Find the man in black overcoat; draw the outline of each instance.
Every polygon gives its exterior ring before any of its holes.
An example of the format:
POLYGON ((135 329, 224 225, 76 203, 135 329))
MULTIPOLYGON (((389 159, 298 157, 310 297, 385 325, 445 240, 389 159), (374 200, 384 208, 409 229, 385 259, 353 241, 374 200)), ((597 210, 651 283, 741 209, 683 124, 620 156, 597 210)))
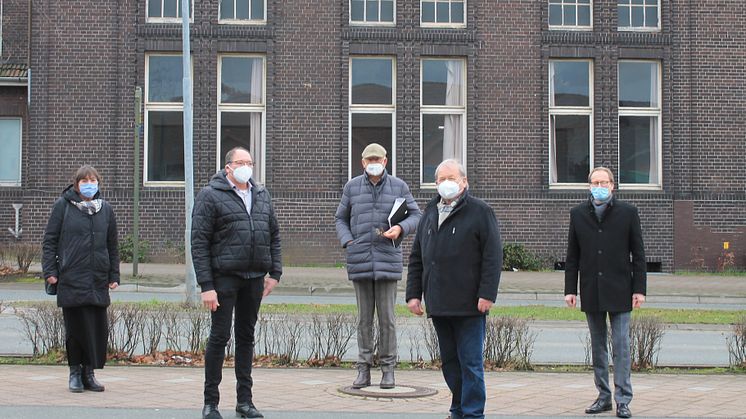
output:
POLYGON ((612 401, 608 375, 607 316, 611 323, 614 370, 614 400, 616 404, 616 417, 631 418, 629 406, 632 396, 630 373, 631 363, 629 337, 629 329, 632 309, 640 307, 645 300, 646 288, 646 263, 639 215, 636 207, 613 197, 614 179, 612 171, 604 167, 597 167, 592 170, 589 176, 590 199, 571 210, 565 273, 565 302, 570 307, 576 307, 578 290, 578 272, 580 281, 581 310, 585 313, 590 331, 595 385, 600 395, 584 412, 591 414, 612 410, 612 401))

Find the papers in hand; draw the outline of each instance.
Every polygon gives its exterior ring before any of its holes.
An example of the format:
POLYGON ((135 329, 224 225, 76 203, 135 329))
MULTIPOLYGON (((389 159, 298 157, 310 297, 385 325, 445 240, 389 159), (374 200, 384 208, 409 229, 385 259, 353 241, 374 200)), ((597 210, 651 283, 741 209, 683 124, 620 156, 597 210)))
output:
MULTIPOLYGON (((388 223, 390 228, 406 219, 408 215, 408 209, 405 198, 396 198, 396 199, 388 217, 388 223)), ((399 247, 404 237, 403 231, 398 238, 391 240, 394 247, 399 247)))

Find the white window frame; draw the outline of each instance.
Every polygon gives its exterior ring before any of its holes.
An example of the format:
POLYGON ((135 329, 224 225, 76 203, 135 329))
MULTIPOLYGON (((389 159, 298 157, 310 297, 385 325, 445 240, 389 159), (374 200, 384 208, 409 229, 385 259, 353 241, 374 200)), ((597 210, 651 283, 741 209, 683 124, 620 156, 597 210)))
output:
MULTIPOLYGON (((182 23, 182 17, 152 17, 148 16, 149 10, 149 6, 150 2, 161 2, 161 14, 163 14, 163 6, 164 0, 146 0, 145 11, 146 19, 146 23, 182 23)), ((194 20, 194 0, 188 0, 191 2, 190 15, 189 20, 192 24, 194 20)), ((177 0, 177 7, 179 7, 178 2, 183 0, 177 0)))
MULTIPOLYGON (((235 18, 229 19, 221 19, 222 12, 221 14, 222 1, 218 0, 218 24, 245 25, 267 25, 267 0, 250 0, 251 2, 258 1, 262 1, 264 4, 264 11, 262 19, 239 19, 235 18)), ((237 0, 232 0, 234 4, 234 17, 235 15, 235 1, 237 0)), ((251 3, 248 9, 251 10, 251 3)))
POLYGON ((423 129, 423 125, 424 115, 429 114, 454 115, 460 115, 462 122, 462 154, 463 158, 461 162, 465 169, 467 164, 467 113, 468 95, 467 82, 468 78, 467 73, 467 59, 460 57, 428 57, 420 59, 420 94, 419 149, 419 167, 420 177, 419 181, 422 188, 426 188, 436 189, 435 182, 424 182, 423 129), (463 65, 462 78, 462 85, 464 89, 464 102, 462 106, 434 105, 423 105, 423 95, 424 91, 423 84, 423 61, 431 60, 450 61, 457 60, 461 61, 463 65))
MULTIPOLYGON (((653 27, 643 26, 628 26, 624 27, 620 26, 618 27, 618 31, 640 32, 657 32, 661 30, 661 1, 657 0, 657 26, 653 27)), ((620 6, 628 6, 630 15, 630 24, 631 22, 631 14, 632 8, 643 8, 643 13, 645 14, 647 9, 646 5, 635 5, 631 4, 627 5, 619 5, 617 2, 617 15, 620 6)))
POLYGON ((558 58, 549 60, 548 91, 550 96, 552 93, 552 71, 551 67, 554 62, 584 62, 588 64, 589 74, 589 104, 587 107, 569 106, 552 106, 553 98, 548 97, 549 104, 548 121, 549 133, 548 137, 549 147, 549 164, 548 183, 550 189, 572 189, 587 188, 587 182, 569 183, 565 183, 557 182, 551 178, 555 163, 553 159, 554 153, 552 137, 553 135, 553 125, 552 120, 554 115, 584 115, 589 117, 589 169, 595 167, 594 150, 594 62, 590 59, 566 59, 558 58))
POLYGON ((385 55, 378 56, 372 55, 356 55, 349 57, 348 64, 348 171, 348 179, 352 179, 353 165, 358 164, 356 171, 358 171, 361 158, 355 158, 352 155, 352 114, 390 114, 392 119, 391 149, 386 151, 388 159, 391 163, 392 172, 390 174, 396 177, 396 145, 397 131, 396 120, 397 74, 397 62, 396 57, 385 55), (352 104, 352 71, 354 59, 390 59, 392 67, 392 98, 391 105, 384 105, 352 104))
POLYGON ((4 181, 0 180, 0 186, 7 187, 20 187, 22 179, 22 168, 23 164, 22 160, 23 140, 23 118, 14 116, 7 117, 3 116, 0 120, 19 120, 19 140, 18 155, 19 161, 18 174, 17 181, 4 181))
MULTIPOLYGON (((348 22, 350 26, 382 26, 391 27, 396 26, 397 22, 397 4, 398 0, 393 0, 393 18, 392 22, 370 21, 367 20, 367 5, 364 9, 364 17, 363 21, 352 21, 352 0, 348 0, 348 22)), ((379 0, 379 16, 380 18, 381 4, 379 0)), ((369 0, 365 0, 366 3, 369 0)))
MULTIPOLYGON (((430 22, 422 22, 422 0, 420 0, 420 26, 424 28, 463 28, 467 27, 467 0, 460 1, 463 3, 463 23, 456 23, 450 22, 450 17, 448 23, 430 22)), ((439 2, 449 2, 449 11, 450 9, 450 4, 455 1, 451 0, 429 0, 436 3, 439 2)), ((436 21, 437 19, 437 3, 436 5, 436 21)))
MULTIPOLYGON (((170 187, 174 186, 181 187, 185 186, 185 181, 152 181, 148 179, 148 165, 149 157, 148 153, 149 145, 149 115, 150 111, 171 111, 182 112, 183 119, 183 102, 149 102, 149 72, 150 58, 154 56, 177 56, 182 57, 182 53, 166 52, 149 52, 145 54, 145 73, 144 116, 143 127, 144 135, 143 166, 143 184, 147 187, 170 187)), ((193 75, 193 60, 191 60, 190 70, 193 75)))
MULTIPOLYGON (((662 190, 662 167, 663 163, 662 154, 662 66, 660 61, 652 60, 619 60, 617 67, 617 80, 619 80, 619 63, 639 62, 649 64, 654 63, 657 67, 657 100, 657 107, 618 107, 617 128, 619 125, 619 119, 623 116, 644 116, 657 118, 657 142, 656 147, 658 152, 657 159, 657 173, 658 183, 650 183, 646 184, 634 183, 621 183, 621 176, 619 176, 619 189, 648 190, 662 190)), ((618 166, 621 170, 621 146, 620 129, 618 127, 617 131, 618 150, 620 150, 618 157, 618 166)), ((619 84, 618 89, 623 87, 619 84)))
MULTIPOLYGON (((543 0, 547 2, 547 21, 549 30, 581 31, 593 31, 594 7, 593 0, 590 1, 590 10, 589 25, 553 25, 549 24, 549 9, 550 5, 549 0, 543 0)), ((577 17, 577 8, 579 5, 576 0, 574 4, 576 7, 576 19, 577 17)), ((564 19, 564 12, 563 14, 563 21, 564 19)))
POLYGON ((257 54, 218 54, 217 85, 217 140, 216 149, 217 150, 216 170, 221 170, 225 165, 224 159, 226 150, 221 150, 222 118, 222 112, 261 113, 261 155, 264 156, 260 165, 261 168, 258 180, 254 174, 254 180, 259 183, 264 183, 268 159, 266 157, 266 100, 267 60, 265 55, 257 54), (222 57, 255 58, 260 58, 262 61, 263 78, 262 83, 262 97, 261 104, 241 103, 229 103, 225 104, 221 103, 222 97, 222 57))

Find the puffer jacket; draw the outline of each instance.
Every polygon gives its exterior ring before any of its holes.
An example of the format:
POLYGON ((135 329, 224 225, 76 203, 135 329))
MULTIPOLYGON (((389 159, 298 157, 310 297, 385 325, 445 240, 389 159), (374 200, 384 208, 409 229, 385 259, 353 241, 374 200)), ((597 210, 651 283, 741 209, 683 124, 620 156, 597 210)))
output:
POLYGON ((197 280, 203 292, 214 289, 214 278, 221 275, 241 277, 245 279, 269 276, 279 281, 282 273, 281 249, 279 228, 269 193, 264 187, 256 184, 251 180, 251 192, 252 202, 251 215, 248 214, 244 202, 232 189, 224 170, 214 175, 207 186, 200 191, 196 198, 193 210, 191 235, 192 247, 192 256, 197 280))
POLYGON ((403 269, 401 248, 393 246, 392 241, 380 235, 380 232, 388 230, 388 216, 397 198, 405 198, 409 216, 399 224, 404 235, 413 233, 416 229, 421 213, 405 182, 384 172, 379 183, 373 186, 366 173, 349 180, 343 190, 342 198, 335 215, 337 236, 342 246, 346 248, 346 256, 348 276, 350 280, 372 279, 377 280, 400 280, 403 269))
MULTIPOLYGON (((43 242, 42 264, 44 279, 54 276, 58 278, 57 295, 57 305, 64 308, 86 306, 107 307, 110 303, 109 284, 120 282, 119 269, 118 236, 115 215, 109 203, 104 201, 100 210, 92 215, 83 212, 69 201, 81 202, 82 200, 71 184, 54 203, 45 231, 43 242)), ((94 199, 100 198, 100 193, 96 193, 94 199)))

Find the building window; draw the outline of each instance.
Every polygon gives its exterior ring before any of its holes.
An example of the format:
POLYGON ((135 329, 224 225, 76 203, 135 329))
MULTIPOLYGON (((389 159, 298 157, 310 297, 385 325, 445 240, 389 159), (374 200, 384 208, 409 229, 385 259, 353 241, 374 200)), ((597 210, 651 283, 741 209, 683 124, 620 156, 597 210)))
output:
POLYGON ((592 0, 549 0, 549 29, 591 29, 592 25, 592 0))
POLYGON ((183 88, 182 56, 175 54, 164 55, 158 54, 148 54, 146 58, 145 145, 145 184, 162 184, 166 182, 183 182, 184 178, 183 98, 183 88))
POLYGON ((442 26, 461 27, 465 27, 465 0, 421 0, 421 25, 424 27, 442 26))
MULTIPOLYGON (((182 14, 182 0, 147 0, 147 22, 152 23, 177 23, 181 22, 182 14)), ((190 21, 193 20, 193 0, 190 0, 189 5, 190 17, 190 21)))
POLYGON ((593 164, 593 125, 592 66, 589 60, 551 60, 549 67, 549 82, 550 162, 550 185, 568 184, 585 185, 589 171, 593 164))
POLYGON ((659 0, 618 0, 618 26, 620 30, 659 30, 660 15, 659 0))
POLYGON ((434 185, 435 181, 434 171, 438 164, 449 157, 464 163, 466 130, 466 61, 461 59, 423 59, 421 66, 421 119, 420 123, 421 141, 421 183, 434 185))
POLYGON ((618 94, 619 100, 619 186, 648 186, 659 187, 661 176, 661 117, 660 94, 660 67, 658 62, 644 61, 620 61, 618 66, 619 76, 618 94))
POLYGON ((366 25, 375 24, 380 24, 391 25, 395 23, 395 0, 350 0, 350 24, 362 24, 366 25))
POLYGON ((0 118, 0 185, 5 186, 21 186, 21 143, 22 127, 21 118, 0 118))
POLYGON ((388 160, 386 168, 389 174, 395 174, 395 89, 395 59, 388 57, 356 57, 350 59, 349 124, 350 176, 361 171, 361 155, 364 148, 369 144, 375 142, 383 146, 387 151, 388 160))
POLYGON ((219 23, 240 24, 261 24, 266 23, 266 0, 221 0, 219 6, 219 23))
POLYGON ((265 88, 265 71, 264 58, 260 56, 232 55, 224 55, 220 57, 218 70, 220 93, 218 100, 218 145, 217 168, 220 169, 225 165, 224 156, 230 149, 240 146, 250 151, 254 162, 253 180, 264 183, 264 163, 266 159, 264 154, 265 88))

